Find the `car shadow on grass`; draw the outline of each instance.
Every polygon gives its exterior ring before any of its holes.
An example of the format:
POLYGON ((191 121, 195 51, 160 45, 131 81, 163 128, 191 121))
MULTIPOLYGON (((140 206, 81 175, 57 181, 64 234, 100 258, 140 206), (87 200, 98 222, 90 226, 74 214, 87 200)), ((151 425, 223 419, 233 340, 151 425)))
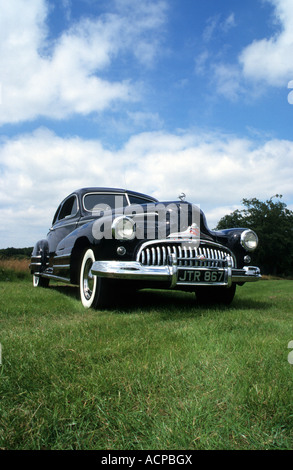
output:
POLYGON ((117 296, 116 301, 107 309, 116 314, 128 314, 140 312, 141 313, 149 313, 158 312, 170 314, 182 313, 186 315, 202 315, 204 311, 216 311, 223 312, 233 310, 266 310, 272 305, 266 301, 242 298, 236 295, 231 305, 225 305, 211 302, 207 304, 203 304, 198 302, 194 293, 179 291, 172 291, 150 290, 146 289, 117 296))
MULTIPOLYGON (((155 290, 146 289, 142 290, 129 290, 116 292, 110 304, 102 310, 109 310, 122 313, 127 313, 136 312, 141 309, 148 310, 172 308, 172 310, 178 310, 178 308, 192 308, 196 306, 195 295, 196 294, 177 291, 155 290)), ((49 288, 50 289, 63 295, 81 302, 80 300, 79 287, 71 285, 63 284, 57 285, 51 284, 49 288)))
MULTIPOLYGON (((183 312, 201 315, 204 310, 214 310, 225 311, 235 309, 252 310, 250 309, 264 310, 271 307, 271 303, 267 301, 239 297, 236 295, 233 301, 230 305, 222 305, 211 302, 206 305, 198 302, 194 293, 190 292, 147 289, 142 289, 144 290, 119 292, 111 302, 111 304, 103 310, 118 314, 128 314, 140 312, 141 313, 150 313, 156 311, 162 311, 170 313, 183 312)), ((50 288, 59 293, 73 299, 80 301, 79 290, 78 286, 66 285, 51 285, 50 288)))
POLYGON ((80 300, 79 294, 79 290, 78 286, 72 285, 63 284, 59 285, 51 284, 50 285, 49 289, 52 289, 53 291, 58 292, 62 295, 78 300, 80 300))

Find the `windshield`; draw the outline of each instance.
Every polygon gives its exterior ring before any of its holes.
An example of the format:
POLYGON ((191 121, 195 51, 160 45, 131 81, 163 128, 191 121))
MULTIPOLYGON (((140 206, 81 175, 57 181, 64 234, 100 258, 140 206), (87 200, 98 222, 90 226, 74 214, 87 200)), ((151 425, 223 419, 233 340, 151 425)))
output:
POLYGON ((97 212, 109 210, 113 209, 117 209, 131 205, 138 205, 157 202, 157 200, 153 198, 146 196, 142 195, 119 193, 106 193, 95 192, 86 194, 83 199, 83 205, 85 210, 89 212, 97 212))
POLYGON ((84 196, 83 203, 85 210, 89 212, 97 212, 103 210, 103 211, 113 209, 115 209, 127 206, 128 204, 125 194, 101 193, 89 193, 84 196))

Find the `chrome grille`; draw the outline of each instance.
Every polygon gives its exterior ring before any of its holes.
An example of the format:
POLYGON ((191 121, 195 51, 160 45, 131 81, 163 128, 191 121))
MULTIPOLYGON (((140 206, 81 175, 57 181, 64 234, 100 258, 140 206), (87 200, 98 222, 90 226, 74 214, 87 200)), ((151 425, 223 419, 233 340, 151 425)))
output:
POLYGON ((142 264, 148 266, 162 266, 168 264, 170 261, 170 255, 175 255, 177 259, 177 266, 195 267, 220 268, 227 266, 226 256, 231 256, 232 260, 232 266, 234 266, 234 261, 232 253, 227 249, 220 245, 210 242, 201 242, 200 245, 193 243, 173 242, 160 242, 157 241, 153 242, 148 242, 143 245, 138 252, 136 260, 142 264))

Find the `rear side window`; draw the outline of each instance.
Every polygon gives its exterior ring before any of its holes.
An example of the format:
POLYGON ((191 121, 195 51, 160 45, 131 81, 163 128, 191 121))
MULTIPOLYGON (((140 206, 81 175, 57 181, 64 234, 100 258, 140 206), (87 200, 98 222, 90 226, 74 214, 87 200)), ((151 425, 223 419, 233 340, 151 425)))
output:
POLYGON ((59 212, 61 208, 61 204, 62 205, 61 203, 55 213, 52 223, 52 225, 54 225, 57 219, 59 212))
POLYGON ((63 220, 61 219, 72 217, 75 215, 76 215, 78 208, 77 200, 76 196, 72 196, 65 200, 65 201, 62 206, 60 212, 58 216, 58 220, 63 220))

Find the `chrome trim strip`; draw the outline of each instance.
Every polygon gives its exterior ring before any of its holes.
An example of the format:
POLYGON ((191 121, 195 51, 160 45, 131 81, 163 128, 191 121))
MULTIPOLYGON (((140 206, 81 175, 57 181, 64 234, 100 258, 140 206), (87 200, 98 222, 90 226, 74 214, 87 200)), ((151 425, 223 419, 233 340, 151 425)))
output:
MULTIPOLYGON (((68 278, 63 277, 50 274, 42 274, 42 277, 49 278, 54 280, 63 281, 61 282, 66 282, 70 283, 70 279, 68 278)), ((36 274, 35 272, 34 274, 36 274)))
POLYGON ((69 258, 70 258, 71 254, 69 253, 70 254, 66 254, 58 255, 54 256, 54 260, 58 259, 69 258))
POLYGON ((66 269, 70 268, 70 264, 65 264, 67 265, 63 264, 65 265, 53 265, 53 269, 55 268, 62 269, 66 269))
POLYGON ((64 277, 51 274, 43 272, 34 272, 33 274, 37 276, 38 276, 55 280, 60 280, 58 281, 66 282, 70 283, 70 279, 64 277))
MULTIPOLYGON (((72 220, 71 222, 67 223, 62 223, 62 221, 67 220, 71 220, 66 218, 65 218, 57 221, 55 223, 49 230, 50 231, 52 231, 66 227, 74 225, 74 224, 77 225, 78 221, 79 220, 72 220), (58 225, 56 227, 56 224, 60 224, 58 225)), ((73 218, 77 216, 72 216, 72 219, 75 219, 73 218)))

